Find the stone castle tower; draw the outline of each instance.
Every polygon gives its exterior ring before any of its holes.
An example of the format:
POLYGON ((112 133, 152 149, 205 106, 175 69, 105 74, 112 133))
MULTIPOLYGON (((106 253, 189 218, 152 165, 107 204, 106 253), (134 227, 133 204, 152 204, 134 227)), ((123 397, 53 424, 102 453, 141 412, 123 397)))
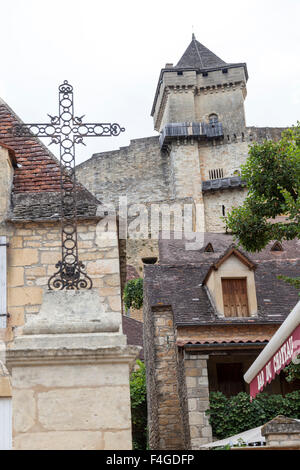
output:
MULTIPOLYGON (((246 63, 226 63, 203 45, 193 35, 192 40, 177 65, 168 64, 161 70, 151 113, 154 120, 154 128, 160 135, 132 140, 128 147, 123 147, 116 151, 95 154, 88 160, 77 167, 77 175, 80 181, 97 197, 104 203, 113 203, 118 210, 119 196, 127 196, 129 205, 140 203, 150 206, 154 203, 160 204, 187 203, 197 204, 200 216, 195 227, 198 231, 223 233, 225 229, 222 218, 232 207, 241 203, 246 196, 246 189, 241 186, 240 168, 247 158, 249 144, 254 141, 280 138, 282 129, 246 127, 244 105, 247 92, 246 86, 248 78, 246 63)), ((123 286, 128 276, 142 276, 144 258, 158 258, 158 245, 156 240, 128 240, 121 243, 123 286)))

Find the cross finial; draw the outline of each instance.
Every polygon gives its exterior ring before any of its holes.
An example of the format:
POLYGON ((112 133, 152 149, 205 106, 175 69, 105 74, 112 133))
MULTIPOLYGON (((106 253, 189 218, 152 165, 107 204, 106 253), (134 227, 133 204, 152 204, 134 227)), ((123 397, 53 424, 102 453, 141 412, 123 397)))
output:
POLYGON ((195 34, 193 32, 192 35, 192 40, 196 40, 195 34))

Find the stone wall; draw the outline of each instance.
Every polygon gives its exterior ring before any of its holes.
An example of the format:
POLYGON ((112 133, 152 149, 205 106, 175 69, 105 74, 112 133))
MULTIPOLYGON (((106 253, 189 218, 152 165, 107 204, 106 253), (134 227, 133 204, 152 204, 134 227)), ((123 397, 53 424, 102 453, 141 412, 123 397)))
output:
POLYGON ((187 439, 182 418, 181 404, 179 393, 178 376, 179 378, 178 364, 175 341, 175 335, 172 310, 167 308, 161 309, 149 309, 147 304, 144 305, 144 337, 147 380, 148 417, 149 437, 149 444, 151 449, 174 450, 184 449, 187 439))
POLYGON ((266 442, 266 446, 275 448, 284 449, 300 449, 300 424, 299 420, 288 418, 284 416, 278 416, 268 423, 263 426, 261 432, 264 437, 265 435, 266 442))
POLYGON ((242 188, 234 190, 227 190, 206 192, 204 195, 205 225, 206 232, 215 233, 225 233, 225 223, 222 217, 228 213, 232 208, 242 204, 247 194, 247 190, 242 188))
POLYGON ((184 365, 186 380, 187 395, 188 409, 189 425, 191 440, 191 448, 194 450, 198 450, 204 444, 211 442, 212 438, 212 430, 210 425, 208 416, 205 415, 205 411, 209 408, 209 388, 207 362, 209 357, 185 352, 184 365))
MULTIPOLYGON (((81 365, 74 360, 73 364, 52 365, 44 365, 13 367, 13 405, 15 410, 13 426, 14 432, 14 450, 24 449, 41 450, 110 450, 114 449, 123 450, 131 450, 131 428, 129 386, 129 372, 127 364, 117 363, 105 363, 100 366, 85 363, 81 365)), ((90 358, 90 362, 95 362, 95 358, 90 358)))
POLYGON ((158 137, 154 137, 132 140, 128 147, 123 147, 116 151, 95 154, 92 158, 77 166, 76 171, 77 178, 104 204, 109 203, 113 204, 118 209, 120 196, 127 196, 129 204, 151 201, 158 201, 168 199, 169 195, 170 177, 170 172, 168 159, 166 155, 161 154, 158 141, 158 137))

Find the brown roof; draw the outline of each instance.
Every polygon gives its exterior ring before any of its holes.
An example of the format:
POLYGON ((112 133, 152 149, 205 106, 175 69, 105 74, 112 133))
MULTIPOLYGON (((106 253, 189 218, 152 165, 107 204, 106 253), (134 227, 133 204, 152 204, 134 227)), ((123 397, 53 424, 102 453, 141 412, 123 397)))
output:
MULTIPOLYGON (((127 337, 127 344, 130 345, 141 346, 143 349, 143 323, 131 318, 124 315, 122 315, 122 319, 123 331, 124 333, 127 337)), ((142 348, 139 355, 139 359, 144 360, 144 351, 142 348)))
MULTIPOLYGON (((217 316, 211 304, 203 281, 209 269, 228 249, 233 244, 233 239, 229 234, 205 234, 204 247, 210 242, 213 246, 215 252, 204 252, 204 248, 192 251, 185 250, 185 240, 160 240, 160 265, 145 266, 144 292, 151 307, 171 306, 174 313, 174 318, 177 325, 228 324, 228 320, 217 316)), ((250 324, 281 323, 290 312, 299 299, 297 289, 276 277, 280 275, 298 277, 300 270, 300 240, 282 241, 284 252, 271 252, 272 242, 263 252, 251 254, 239 249, 244 255, 257 264, 257 268, 254 273, 258 306, 258 316, 233 320, 235 324, 250 324)))

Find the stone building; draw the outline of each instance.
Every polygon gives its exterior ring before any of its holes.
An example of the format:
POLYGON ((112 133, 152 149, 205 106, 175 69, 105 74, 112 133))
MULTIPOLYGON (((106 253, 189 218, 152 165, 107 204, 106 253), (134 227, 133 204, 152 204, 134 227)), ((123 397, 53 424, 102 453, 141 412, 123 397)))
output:
MULTIPOLYGON (((197 449, 212 439, 211 430, 205 412, 209 405, 209 392, 219 390, 229 395, 245 390, 243 374, 272 336, 297 301, 297 292, 276 277, 278 273, 293 276, 299 274, 299 241, 287 242, 281 245, 274 241, 261 253, 253 255, 237 249, 231 236, 225 233, 224 217, 231 208, 242 203, 247 192, 240 177, 240 168, 247 158, 249 144, 267 139, 279 140, 283 129, 247 127, 244 108, 247 91, 248 70, 245 63, 227 63, 197 41, 195 35, 177 65, 167 63, 160 73, 151 113, 157 135, 131 141, 130 145, 115 151, 96 154, 76 168, 79 179, 93 194, 107 204, 113 204, 117 212, 120 196, 127 196, 130 218, 143 206, 145 211, 154 205, 191 204, 193 208, 193 231, 205 234, 202 245, 194 250, 185 250, 185 239, 151 239, 147 233, 139 239, 120 240, 122 288, 128 278, 144 274, 144 346, 147 374, 150 447, 158 449, 197 449)), ((288 391, 288 384, 280 377, 269 388, 269 392, 284 393, 288 391)))
MULTIPOLYGON (((199 448, 212 440, 212 432, 205 412, 209 407, 209 392, 220 391, 229 396, 245 391, 249 393, 249 387, 244 383, 243 375, 285 319, 298 300, 298 291, 276 277, 281 274, 294 277, 300 273, 300 245, 298 240, 290 241, 283 244, 271 243, 260 253, 251 254, 240 250, 233 243, 232 236, 224 234, 206 234, 204 249, 186 251, 183 240, 160 240, 160 265, 145 267, 144 292, 144 342, 147 377, 150 448, 169 449, 199 448)), ((299 388, 300 383, 288 384, 281 373, 265 390, 269 393, 285 394, 299 388)))
MULTIPOLYGON (((177 65, 167 63, 160 73, 151 113, 153 117, 156 136, 132 140, 129 146, 115 151, 95 154, 88 160, 76 167, 78 178, 92 193, 104 203, 111 204, 118 210, 120 196, 127 196, 130 213, 135 204, 144 204, 148 207, 154 204, 192 204, 199 215, 198 222, 194 224, 194 229, 205 232, 224 233, 224 223, 222 218, 231 207, 242 202, 246 193, 239 176, 240 168, 247 158, 249 144, 255 141, 260 142, 264 139, 279 139, 283 129, 247 127, 245 119, 244 102, 247 92, 248 71, 245 63, 226 63, 197 41, 195 35, 177 65)), ((143 275, 143 259, 159 257, 157 239, 145 237, 141 240, 120 240, 122 286, 126 281, 126 271, 135 270, 137 276, 143 275)), ((135 207, 132 212, 138 212, 139 208, 135 207)))
POLYGON ((14 449, 131 449, 131 429, 129 383, 129 372, 140 349, 135 347, 135 338, 131 339, 128 346, 122 328, 120 287, 120 269, 117 228, 109 239, 99 238, 97 227, 101 218, 97 212, 100 202, 81 184, 77 184, 78 214, 78 245, 80 256, 93 282, 93 290, 84 292, 64 291, 58 292, 48 291, 48 280, 57 270, 56 264, 61 258, 60 191, 60 163, 37 138, 29 137, 14 137, 11 131, 13 125, 21 121, 0 98, 0 332, 1 336, 0 383, 1 447, 4 423, 7 418, 7 436, 10 432, 10 393, 12 397, 14 449))

